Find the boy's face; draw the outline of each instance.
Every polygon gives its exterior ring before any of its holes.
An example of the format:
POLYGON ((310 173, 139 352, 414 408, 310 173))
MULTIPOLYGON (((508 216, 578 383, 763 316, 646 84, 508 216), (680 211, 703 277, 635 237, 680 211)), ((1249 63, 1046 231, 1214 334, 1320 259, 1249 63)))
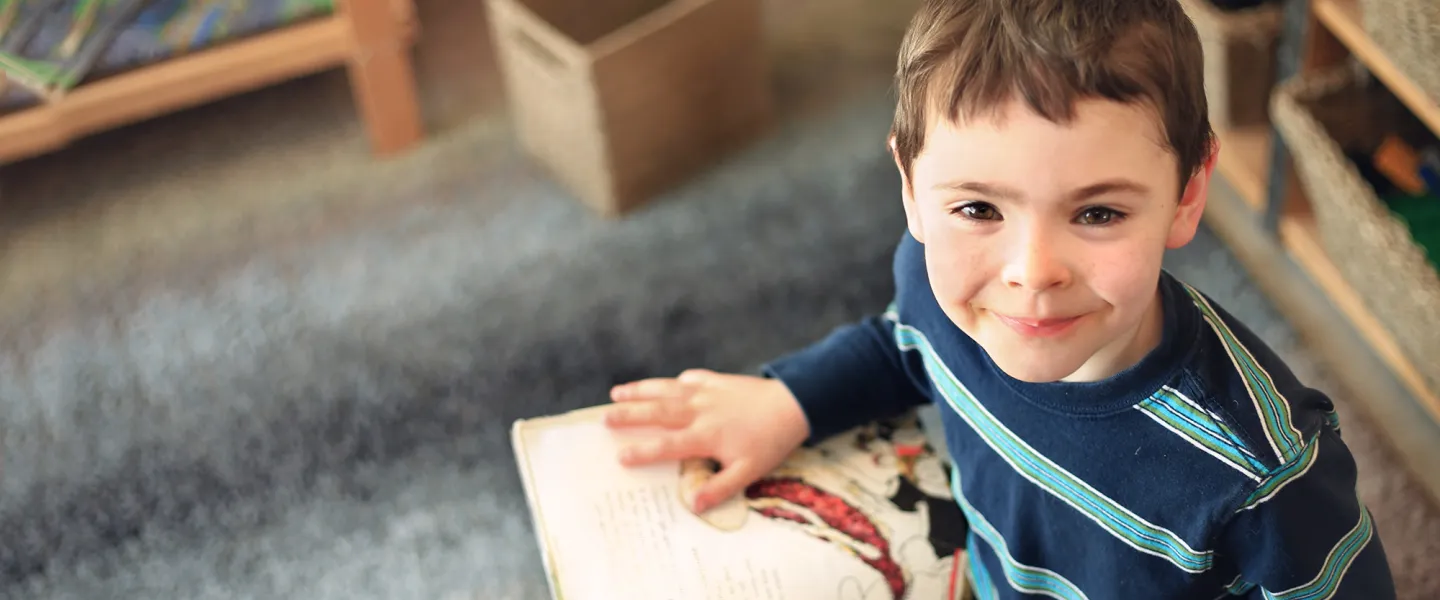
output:
POLYGON ((1140 360, 1160 340, 1162 322, 1157 285, 1165 249, 1181 247, 1192 239, 1203 209, 1215 153, 1181 193, 1175 156, 1165 148, 1154 112, 1143 107, 1093 100, 1076 106, 1076 120, 1063 126, 1039 117, 1018 101, 1003 108, 998 119, 956 123, 934 118, 903 193, 910 232, 924 245, 931 285, 941 307, 958 327, 978 342, 1005 373, 1024 381, 1093 381, 1113 375, 1140 360))

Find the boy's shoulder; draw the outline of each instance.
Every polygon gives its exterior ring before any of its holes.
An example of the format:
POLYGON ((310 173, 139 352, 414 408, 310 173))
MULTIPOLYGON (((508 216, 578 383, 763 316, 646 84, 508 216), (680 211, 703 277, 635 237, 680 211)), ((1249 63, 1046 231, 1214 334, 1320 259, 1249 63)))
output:
POLYGON ((1303 383, 1282 357, 1247 325, 1206 294, 1167 273, 1170 283, 1184 294, 1176 294, 1174 310, 1193 310, 1198 323, 1194 348, 1183 368, 1178 371, 1175 388, 1206 414, 1247 459, 1248 466, 1261 481, 1303 462, 1312 455, 1318 438, 1328 432, 1339 433, 1339 423, 1333 401, 1324 393, 1303 383))
MULTIPOLYGON (((1241 321, 1203 293, 1184 286, 1202 322, 1194 356, 1179 387, 1187 387, 1221 427, 1211 428, 1234 441, 1224 458, 1248 474, 1250 480, 1220 501, 1222 527, 1213 533, 1216 552, 1226 554, 1239 572, 1231 590, 1261 589, 1266 597, 1340 597, 1395 598, 1394 586, 1374 524, 1357 488, 1359 465, 1342 438, 1334 403, 1325 393, 1304 384, 1277 353, 1241 321)), ((1225 443, 1213 446, 1225 451, 1225 443)))

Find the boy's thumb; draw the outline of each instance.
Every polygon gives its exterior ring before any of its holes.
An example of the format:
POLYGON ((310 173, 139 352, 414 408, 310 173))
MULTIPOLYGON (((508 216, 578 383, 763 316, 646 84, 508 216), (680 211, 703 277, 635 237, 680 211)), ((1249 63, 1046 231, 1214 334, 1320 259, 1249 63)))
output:
POLYGON ((697 492, 695 502, 695 511, 699 513, 725 502, 742 493, 746 487, 758 477, 748 461, 738 460, 726 466, 711 476, 697 492))

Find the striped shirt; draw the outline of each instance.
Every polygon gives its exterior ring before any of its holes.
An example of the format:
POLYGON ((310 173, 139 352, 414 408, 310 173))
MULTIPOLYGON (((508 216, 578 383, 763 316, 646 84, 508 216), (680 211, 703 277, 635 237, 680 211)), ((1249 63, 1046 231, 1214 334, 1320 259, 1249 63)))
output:
POLYGON ((896 299, 886 312, 838 329, 825 339, 766 365, 766 374, 781 379, 796 396, 810 421, 812 441, 926 403, 938 404, 953 465, 951 486, 969 526, 966 540, 975 595, 980 600, 1019 598, 1093 599, 1344 598, 1383 600, 1396 597, 1387 561, 1371 515, 1356 494, 1356 465, 1344 442, 1332 402, 1319 391, 1305 387, 1264 343, 1209 298, 1165 271, 1160 279, 1165 322, 1162 343, 1139 363, 1103 382, 1030 384, 1009 377, 942 312, 930 289, 920 244, 906 234, 895 254, 896 299))

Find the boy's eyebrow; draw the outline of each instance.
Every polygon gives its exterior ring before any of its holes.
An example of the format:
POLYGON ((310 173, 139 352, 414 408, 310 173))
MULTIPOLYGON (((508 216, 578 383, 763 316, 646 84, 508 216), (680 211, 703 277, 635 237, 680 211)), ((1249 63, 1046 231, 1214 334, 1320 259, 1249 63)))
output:
POLYGON ((1101 195, 1122 193, 1145 196, 1149 194, 1149 188, 1141 183, 1125 179, 1112 179, 1089 185, 1072 192, 1069 196, 1070 202, 1082 202, 1101 195))
MULTIPOLYGON (((1099 182, 1080 188, 1070 193, 1067 198, 1070 202, 1082 202, 1101 195, 1120 193, 1144 195, 1149 194, 1149 188, 1141 183, 1125 179, 1113 179, 1099 182)), ((1007 199, 1020 199, 1023 195, 1018 191, 1002 185, 975 181, 952 181, 939 183, 933 187, 937 190, 964 191, 992 198, 1007 199)))
POLYGON ((965 191, 993 198, 1018 199, 1023 195, 1017 191, 1000 185, 973 181, 953 181, 939 183, 934 186, 934 190, 965 191))

